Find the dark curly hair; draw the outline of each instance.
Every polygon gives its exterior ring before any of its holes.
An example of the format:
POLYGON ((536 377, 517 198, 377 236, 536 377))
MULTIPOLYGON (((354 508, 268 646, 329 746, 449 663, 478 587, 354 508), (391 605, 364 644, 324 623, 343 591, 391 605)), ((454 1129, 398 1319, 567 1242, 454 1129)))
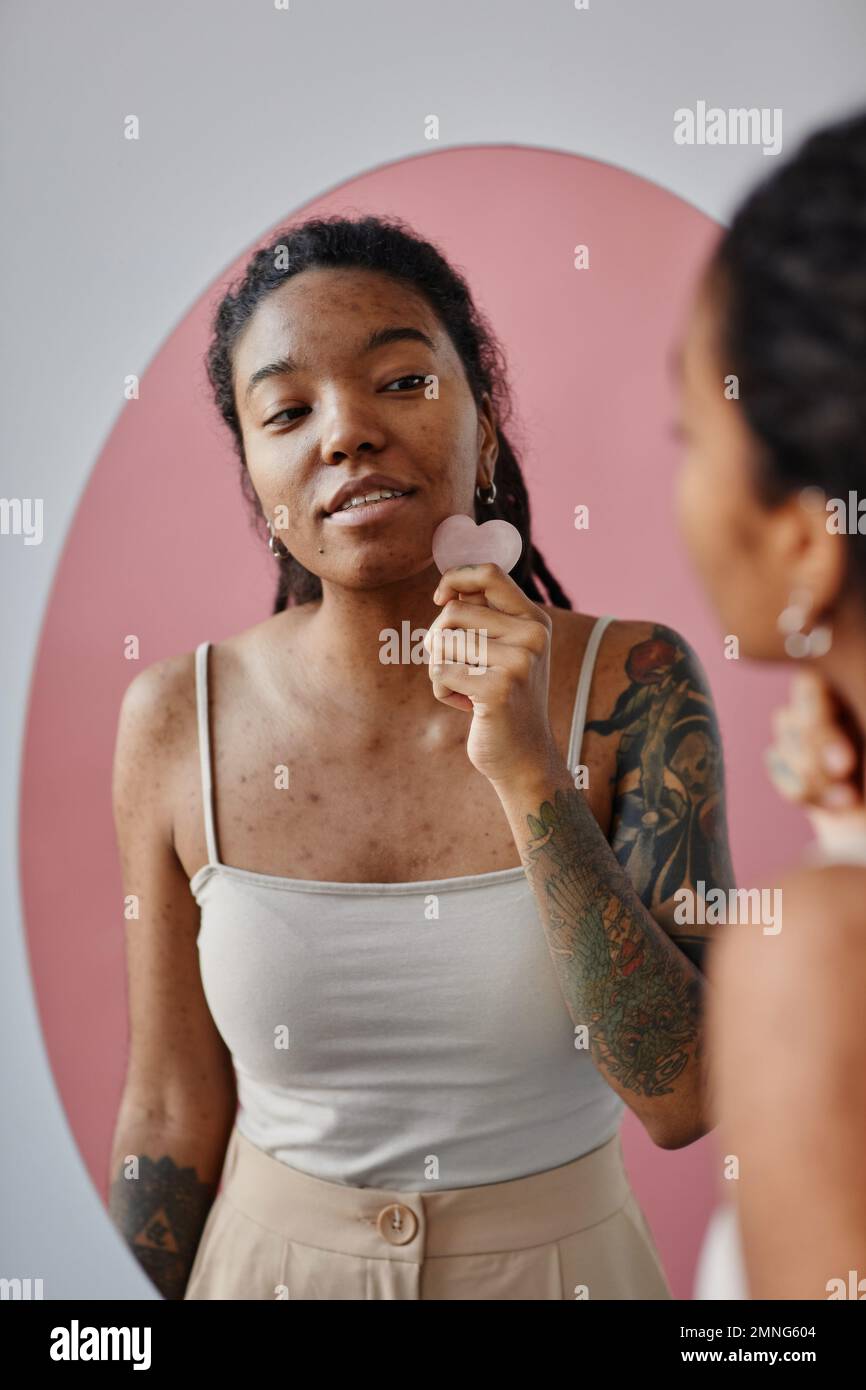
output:
MULTIPOLYGON (((721 348, 739 380, 739 400, 746 419, 760 445, 755 484, 766 505, 774 506, 802 488, 817 487, 828 497, 848 499, 849 490, 866 495, 866 115, 857 113, 808 137, 790 160, 756 188, 738 210, 712 258, 707 284, 716 291, 721 312, 721 348)), ((849 575, 866 597, 866 538, 848 535, 849 575)))
MULTIPOLYGON (((523 538, 523 552, 511 576, 531 600, 567 609, 573 606, 531 540, 530 505, 519 463, 502 426, 512 417, 504 354, 488 324, 474 303, 466 281, 433 245, 417 236, 398 218, 366 216, 359 218, 314 218, 281 230, 273 240, 253 254, 238 285, 227 292, 217 306, 206 366, 218 409, 231 432, 241 464, 243 489, 253 508, 254 523, 264 536, 265 520, 247 468, 233 387, 232 356, 237 339, 263 299, 292 277, 310 268, 354 267, 379 271, 408 284, 425 297, 450 337, 461 360, 472 395, 479 406, 484 392, 491 397, 497 424, 496 496, 492 505, 476 503, 476 522, 499 518, 513 523, 523 538)), ((290 555, 281 559, 274 613, 321 597, 321 580, 290 555)))

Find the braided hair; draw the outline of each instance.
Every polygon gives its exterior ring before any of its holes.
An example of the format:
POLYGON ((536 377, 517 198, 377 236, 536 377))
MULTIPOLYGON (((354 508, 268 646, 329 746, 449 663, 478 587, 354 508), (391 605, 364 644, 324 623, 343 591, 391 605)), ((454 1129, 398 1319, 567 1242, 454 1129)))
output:
MULTIPOLYGON (((739 380, 740 405, 759 446, 754 481, 766 505, 776 505, 795 492, 815 486, 834 499, 866 494, 866 115, 860 112, 820 130, 803 143, 792 158, 758 186, 738 209, 712 260, 707 279, 721 309, 721 347, 739 380)), ((849 576, 866 597, 866 539, 861 533, 848 535, 849 576)))

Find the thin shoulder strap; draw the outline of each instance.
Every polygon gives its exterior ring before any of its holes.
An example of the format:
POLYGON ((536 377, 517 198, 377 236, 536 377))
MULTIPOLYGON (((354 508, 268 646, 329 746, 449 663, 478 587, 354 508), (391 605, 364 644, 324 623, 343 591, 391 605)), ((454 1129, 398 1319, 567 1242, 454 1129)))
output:
POLYGON ((210 643, 205 641, 198 646, 195 653, 198 738, 201 773, 202 795, 208 862, 215 865, 219 863, 215 836, 208 703, 208 652, 210 643))
POLYGON ((590 689, 598 651, 606 628, 613 619, 610 615, 599 617, 594 625, 589 638, 583 660, 577 688, 568 755, 568 766, 572 772, 579 762, 582 746, 590 689))

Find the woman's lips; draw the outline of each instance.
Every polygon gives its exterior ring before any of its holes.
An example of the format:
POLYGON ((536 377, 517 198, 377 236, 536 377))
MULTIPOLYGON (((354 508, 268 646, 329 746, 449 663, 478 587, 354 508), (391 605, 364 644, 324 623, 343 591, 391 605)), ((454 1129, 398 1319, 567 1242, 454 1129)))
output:
POLYGON ((326 518, 330 523, 345 526, 356 526, 380 523, 387 520, 398 512, 413 497, 415 493, 406 493, 401 496, 358 505, 328 514, 326 518))

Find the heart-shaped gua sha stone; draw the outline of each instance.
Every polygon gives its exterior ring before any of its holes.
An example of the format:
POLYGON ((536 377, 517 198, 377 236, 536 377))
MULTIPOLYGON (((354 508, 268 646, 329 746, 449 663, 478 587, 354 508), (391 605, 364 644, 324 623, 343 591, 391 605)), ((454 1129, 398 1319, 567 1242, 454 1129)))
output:
POLYGON ((515 526, 504 520, 490 520, 478 526, 470 516, 458 514, 447 518, 438 525, 432 537, 433 558, 441 574, 450 569, 463 565, 474 565, 488 562, 496 564, 507 574, 519 560, 523 546, 521 535, 515 526))

